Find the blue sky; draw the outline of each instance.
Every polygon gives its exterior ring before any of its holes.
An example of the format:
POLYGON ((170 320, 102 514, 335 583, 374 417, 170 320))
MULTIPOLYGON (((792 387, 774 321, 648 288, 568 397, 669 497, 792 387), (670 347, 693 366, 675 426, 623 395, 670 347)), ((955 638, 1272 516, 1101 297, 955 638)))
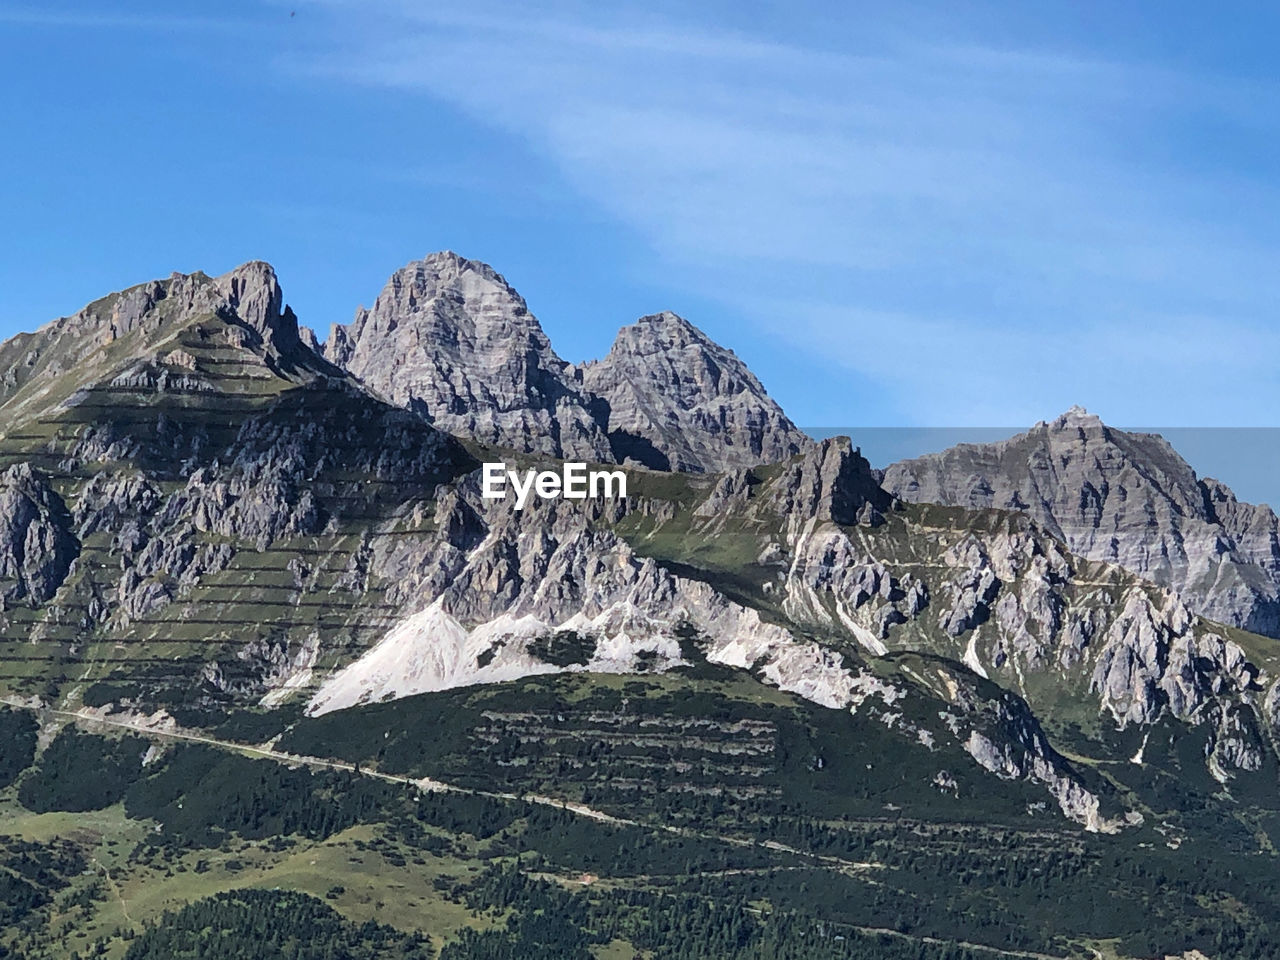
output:
POLYGON ((602 355, 619 326, 657 309, 675 309, 744 356, 797 422, 816 425, 1023 426, 1080 402, 1114 424, 1276 426, 1280 401, 1278 89, 1273 42, 1280 29, 1275 6, 1160 3, 849 4, 841 3, 409 3, 390 0, 190 3, 0 3, 0 96, 6 141, 0 153, 0 334, 33 328, 110 290, 175 270, 220 272, 250 258, 272 261, 300 318, 322 332, 371 300, 395 267, 442 247, 493 263, 523 293, 566 360, 602 355))

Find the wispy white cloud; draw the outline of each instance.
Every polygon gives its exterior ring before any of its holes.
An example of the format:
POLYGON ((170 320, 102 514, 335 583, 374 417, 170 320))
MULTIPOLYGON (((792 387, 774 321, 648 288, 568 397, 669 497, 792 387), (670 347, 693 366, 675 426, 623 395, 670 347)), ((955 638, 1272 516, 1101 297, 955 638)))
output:
POLYGON ((821 43, 785 42, 620 7, 469 7, 466 13, 399 4, 336 4, 325 8, 342 29, 329 53, 290 67, 327 72, 353 81, 428 94, 506 132, 556 164, 577 190, 641 235, 664 257, 674 279, 723 299, 760 326, 879 385, 916 422, 1023 422, 1077 400, 1108 408, 1125 422, 1266 422, 1280 406, 1280 385, 1268 369, 1280 343, 1268 324, 1280 291, 1274 215, 1280 208, 1274 186, 1228 168, 1190 169, 1179 156, 1178 129, 1204 116, 1244 134, 1272 122, 1252 88, 1224 78, 1189 77, 1159 66, 1030 49, 996 49, 958 34, 922 36, 872 23, 858 26, 856 49, 836 52, 821 43), (1257 353, 1231 359, 1239 375, 1231 392, 1169 389, 1205 376, 1205 340, 1229 337, 1257 353))

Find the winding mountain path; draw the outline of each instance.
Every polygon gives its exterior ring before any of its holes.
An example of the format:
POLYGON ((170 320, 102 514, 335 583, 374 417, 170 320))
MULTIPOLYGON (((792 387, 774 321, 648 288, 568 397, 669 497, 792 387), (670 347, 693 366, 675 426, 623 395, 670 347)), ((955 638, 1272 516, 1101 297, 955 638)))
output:
POLYGON ((40 707, 12 698, 0 697, 0 702, 14 708, 46 713, 84 723, 97 724, 129 731, 146 737, 203 744, 217 748, 288 764, 348 772, 410 787, 426 792, 446 792, 512 802, 523 802, 563 810, 578 816, 611 825, 631 827, 744 847, 756 848, 801 858, 848 874, 860 874, 882 866, 872 861, 851 861, 829 855, 820 855, 771 840, 760 840, 620 817, 578 802, 538 794, 489 791, 456 785, 429 777, 417 778, 387 773, 346 761, 293 754, 266 746, 244 744, 195 733, 162 728, 136 721, 114 720, 85 711, 71 711, 48 707, 40 707))
MULTIPOLYGON (((386 773, 345 761, 292 754, 265 746, 244 744, 190 732, 160 728, 140 722, 110 719, 91 713, 38 706, 10 697, 0 697, 0 702, 11 707, 129 731, 149 738, 197 743, 287 764, 349 772, 425 791, 445 792, 553 807, 597 822, 719 842, 740 847, 752 847, 793 856, 848 874, 864 874, 882 866, 875 862, 857 862, 801 850, 772 840, 760 840, 641 821, 616 816, 584 804, 532 793, 520 794, 463 787, 432 778, 416 778, 386 773)), ((858 934, 887 936, 926 944, 956 946, 1001 957, 1019 958, 1023 960, 1068 960, 1062 956, 999 948, 977 943, 949 940, 875 927, 851 926, 858 934)), ((114 879, 107 873, 108 880, 115 889, 114 879)))

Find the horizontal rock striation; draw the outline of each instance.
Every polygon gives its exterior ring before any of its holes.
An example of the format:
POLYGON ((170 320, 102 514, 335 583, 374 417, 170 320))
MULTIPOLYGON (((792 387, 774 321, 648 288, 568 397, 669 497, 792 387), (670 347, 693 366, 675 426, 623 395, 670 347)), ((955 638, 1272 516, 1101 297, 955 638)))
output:
POLYGON ((1272 516, 1193 474, 1161 440, 1118 434, 1077 412, 992 456, 943 454, 936 469, 893 467, 883 484, 847 437, 811 443, 798 434, 738 360, 670 313, 628 327, 607 359, 578 369, 561 362, 516 293, 486 266, 442 253, 398 272, 375 306, 329 336, 324 358, 299 330, 269 267, 251 263, 217 279, 194 274, 132 288, 0 348, 18 367, 0 399, 0 643, 20 694, 75 695, 138 709, 214 710, 299 701, 315 714, 417 693, 559 671, 654 673, 679 669, 736 670, 833 710, 853 711, 954 762, 1048 791, 1064 814, 1093 830, 1117 829, 1116 798, 1085 768, 1076 769, 1050 746, 1050 735, 1085 739, 1108 761, 1122 761, 1162 723, 1159 749, 1199 758, 1216 781, 1233 788, 1273 771, 1280 663, 1264 642, 1197 617, 1210 609, 1119 566, 1186 580, 1209 527, 1222 544, 1216 582, 1267 574, 1272 516), (627 461, 629 498, 513 502, 483 499, 475 450, 438 428, 545 456, 627 461))

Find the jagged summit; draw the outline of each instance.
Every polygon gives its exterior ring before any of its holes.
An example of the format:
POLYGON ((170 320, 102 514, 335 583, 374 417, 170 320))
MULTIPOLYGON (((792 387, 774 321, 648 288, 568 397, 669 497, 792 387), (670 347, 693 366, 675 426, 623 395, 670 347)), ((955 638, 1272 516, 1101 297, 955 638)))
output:
POLYGON ((0 401, 0 630, 23 631, 4 616, 6 603, 41 604, 58 596, 66 605, 49 616, 87 633, 109 621, 120 629, 182 597, 200 577, 226 569, 239 550, 262 549, 279 538, 315 536, 365 514, 387 488, 427 489, 471 467, 462 446, 409 413, 374 398, 305 343, 271 266, 255 260, 213 279, 204 273, 176 274, 104 297, 78 312, 0 345, 0 362, 7 373, 0 401), (100 552, 110 553, 113 563, 99 563, 100 552))
MULTIPOLYGON (((442 295, 458 303, 478 307, 481 303, 496 304, 515 317, 528 317, 528 323, 523 324, 534 338, 546 339, 536 319, 529 315, 524 299, 489 264, 465 258, 451 251, 438 251, 409 263, 392 274, 371 308, 359 306, 351 324, 333 324, 324 346, 327 354, 333 362, 344 366, 356 357, 358 340, 366 333, 389 332, 379 326, 397 326, 401 320, 396 311, 414 312, 442 295)), ((370 350, 366 349, 365 354, 358 362, 368 364, 370 350)), ((549 342, 540 346, 549 350, 549 342)))
POLYGON ((393 403, 411 408, 447 432, 529 452, 599 461, 633 462, 656 469, 708 472, 783 459, 801 450, 808 442, 739 359, 671 311, 651 315, 622 330, 607 358, 574 368, 559 357, 522 297, 491 266, 445 251, 411 263, 394 273, 370 309, 360 308, 349 325, 335 325, 324 347, 325 356, 393 403))
POLYGON ((1041 421, 1035 425, 1039 427, 1047 427, 1057 430, 1073 428, 1101 428, 1105 426, 1099 416, 1091 413, 1084 407, 1078 404, 1073 406, 1051 421, 1041 421))
POLYGON ((457 318, 466 321, 464 325, 473 337, 500 313, 522 321, 512 325, 533 340, 540 351, 548 351, 550 346, 536 319, 530 315, 524 299, 489 265, 462 257, 450 251, 439 251, 409 263, 392 274, 370 308, 359 306, 351 324, 333 324, 323 347, 330 359, 344 366, 352 361, 367 366, 375 359, 372 340, 366 341, 364 351, 358 350, 361 339, 390 333, 405 320, 405 315, 417 313, 432 314, 440 297, 453 304, 457 318))
POLYGON ((85 391, 110 382, 157 390, 216 390, 240 377, 299 382, 348 373, 383 400, 411 410, 448 433, 527 452, 588 461, 631 463, 662 470, 716 472, 785 459, 810 444, 739 358, 672 311, 650 315, 623 329, 605 359, 574 367, 560 358, 521 295, 491 266, 444 250, 408 264, 392 275, 370 308, 359 308, 350 324, 334 326, 325 344, 299 324, 269 263, 253 260, 215 278, 199 272, 138 284, 0 345, 0 407, 11 426, 86 397, 85 391))
POLYGON ((558 357, 523 299, 490 266, 444 251, 410 263, 393 274, 370 309, 360 308, 349 326, 335 325, 325 346, 326 356, 392 403, 411 408, 446 431, 486 442, 551 455, 600 461, 609 459, 609 443, 589 408, 589 400, 564 379, 568 364, 558 357))
POLYGON ((677 350, 696 350, 708 357, 714 354, 734 355, 732 350, 721 347, 688 320, 671 311, 663 311, 659 313, 645 316, 620 330, 610 351, 611 356, 621 353, 641 354, 677 350))
POLYGON ((1197 612, 1216 620, 1272 636, 1280 636, 1280 525, 1270 509, 1241 503, 1219 482, 1202 478, 1160 435, 1126 432, 1109 426, 1076 406, 1059 417, 1000 443, 959 445, 946 451, 893 464, 884 471, 884 488, 906 501, 939 503, 974 508, 994 507, 1025 512, 1084 557, 1117 563, 1142 576, 1177 590, 1197 612))
POLYGON ((292 310, 284 304, 283 292, 273 267, 264 261, 249 261, 213 281, 214 289, 221 293, 227 306, 243 321, 260 334, 264 340, 281 353, 293 352, 299 343, 299 332, 297 319, 292 310))
POLYGON ((783 460, 805 448, 810 443, 769 396, 760 382, 733 352, 718 345, 688 321, 669 311, 647 316, 621 330, 606 358, 581 367, 583 386, 609 403, 608 432, 621 452, 644 445, 650 456, 636 455, 637 460, 662 469, 715 472, 751 464, 783 460))
POLYGON ((236 364, 267 369, 267 375, 298 381, 340 373, 302 345, 294 312, 284 304, 283 293, 272 266, 253 260, 215 278, 199 272, 150 281, 101 298, 72 315, 54 320, 32 333, 20 334, 0 345, 0 408, 8 427, 78 398, 84 390, 114 380, 163 389, 185 381, 187 388, 215 389, 215 382, 230 369, 230 356, 202 365, 199 355, 219 351, 235 353, 236 364))
POLYGON ((689 321, 672 311, 666 310, 641 317, 632 324, 621 329, 616 340, 621 341, 634 335, 645 336, 661 331, 667 331, 671 334, 685 337, 691 340, 711 341, 689 321))

